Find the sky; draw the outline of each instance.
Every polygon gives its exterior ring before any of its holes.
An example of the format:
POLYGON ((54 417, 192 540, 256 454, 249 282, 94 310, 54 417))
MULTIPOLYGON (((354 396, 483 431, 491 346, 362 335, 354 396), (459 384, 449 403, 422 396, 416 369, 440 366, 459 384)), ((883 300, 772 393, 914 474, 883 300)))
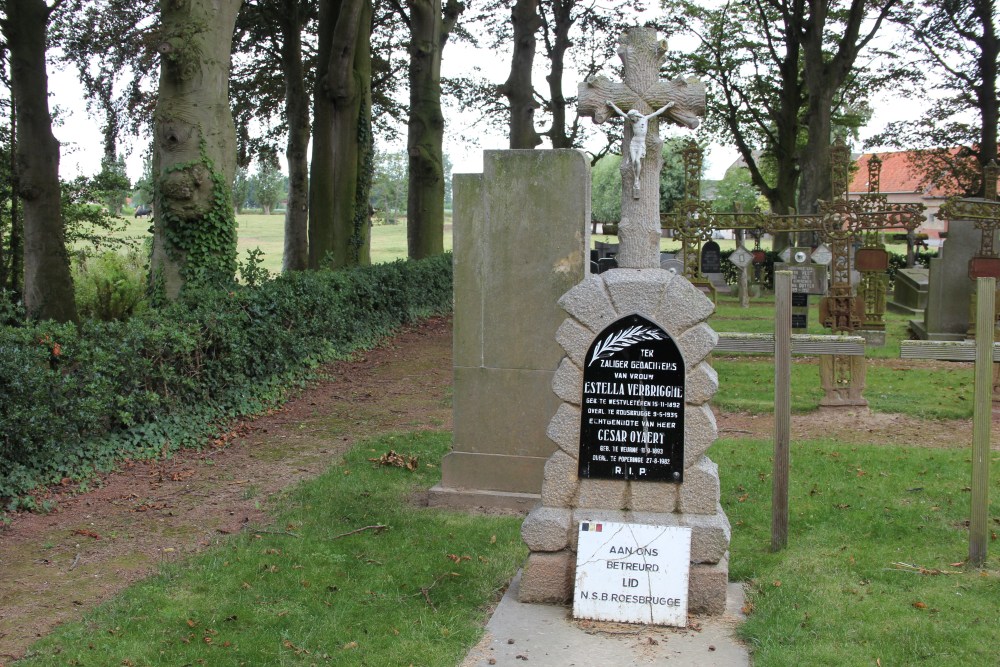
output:
MULTIPOLYGON (((62 71, 49 64, 49 80, 51 103, 62 108, 65 114, 61 126, 53 128, 55 135, 63 145, 60 167, 61 176, 68 179, 81 174, 92 175, 99 172, 101 153, 100 119, 90 117, 85 108, 82 89, 72 68, 62 71)), ((490 149, 507 149, 507 136, 491 130, 473 114, 462 114, 446 108, 446 133, 444 151, 453 162, 453 173, 477 173, 482 171, 482 151, 490 149), (469 143, 467 137, 476 137, 476 143, 469 143)), ((470 67, 477 66, 492 81, 499 83, 506 79, 510 54, 500 54, 461 43, 448 43, 442 67, 443 76, 469 75, 470 67)), ((911 101, 887 95, 881 99, 872 101, 876 113, 861 135, 862 140, 880 131, 889 121, 914 117, 919 111, 911 101)), ((711 143, 708 148, 705 161, 707 179, 721 179, 725 171, 739 156, 734 148, 711 143)), ((138 138, 131 137, 132 152, 126 159, 129 178, 134 182, 142 176, 143 164, 142 153, 149 141, 148 137, 138 138)), ((577 74, 568 67, 563 81, 566 95, 576 95, 577 74)), ((661 128, 662 136, 691 135, 691 131, 681 128, 661 128)), ((379 146, 384 150, 402 150, 405 146, 405 126, 400 144, 379 146)), ((543 71, 536 74, 535 87, 540 90, 546 86, 543 71)), ((611 75, 611 66, 610 62, 606 74, 611 75)))

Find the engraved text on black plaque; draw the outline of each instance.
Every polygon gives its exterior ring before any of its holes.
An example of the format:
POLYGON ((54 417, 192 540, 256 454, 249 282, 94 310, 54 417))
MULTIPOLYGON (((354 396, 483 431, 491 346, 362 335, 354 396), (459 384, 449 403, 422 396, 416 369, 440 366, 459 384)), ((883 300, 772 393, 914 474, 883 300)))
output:
POLYGON ((640 315, 630 315, 610 325, 596 337, 587 354, 584 367, 579 467, 579 477, 586 478, 682 482, 683 471, 685 364, 676 343, 662 328, 640 315))

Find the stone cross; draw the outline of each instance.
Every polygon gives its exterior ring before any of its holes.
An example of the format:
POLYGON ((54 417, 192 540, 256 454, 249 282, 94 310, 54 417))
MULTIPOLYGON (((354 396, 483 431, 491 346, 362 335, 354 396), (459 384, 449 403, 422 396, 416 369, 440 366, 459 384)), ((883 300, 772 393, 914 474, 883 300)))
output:
POLYGON ((618 53, 623 63, 623 82, 613 82, 603 76, 590 77, 578 89, 578 112, 580 116, 590 116, 598 125, 619 114, 626 116, 622 153, 622 206, 619 230, 620 249, 617 258, 619 268, 658 268, 660 231, 659 200, 659 176, 662 166, 662 141, 659 136, 659 117, 692 129, 698 125, 705 111, 705 85, 696 79, 660 80, 658 71, 666 52, 666 42, 658 39, 654 28, 634 28, 620 37, 618 53), (642 145, 634 145, 633 138, 642 145))

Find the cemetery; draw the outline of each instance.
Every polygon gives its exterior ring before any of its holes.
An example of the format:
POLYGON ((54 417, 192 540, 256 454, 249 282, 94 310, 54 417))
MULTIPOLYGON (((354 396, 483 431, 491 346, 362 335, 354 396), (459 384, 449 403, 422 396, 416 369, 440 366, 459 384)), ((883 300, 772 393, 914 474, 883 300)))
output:
MULTIPOLYGON (((227 34, 245 39, 241 3, 224 3, 210 22, 175 3, 162 9, 161 71, 149 168, 151 196, 126 217, 95 201, 45 209, 44 157, 51 132, 43 61, 41 86, 26 83, 26 26, 39 28, 43 44, 54 7, 4 3, 0 31, 10 47, 11 131, 0 143, 12 158, 0 236, 0 667, 58 665, 607 665, 975 665, 996 663, 1000 517, 1000 334, 1000 197, 995 132, 984 156, 947 148, 925 159, 956 159, 949 184, 906 189, 899 155, 856 154, 830 108, 758 111, 725 86, 749 64, 680 69, 661 32, 693 20, 727 38, 735 16, 664 1, 667 24, 640 26, 626 10, 611 21, 617 64, 582 75, 572 102, 555 100, 563 63, 550 47, 552 100, 539 104, 516 75, 550 9, 556 41, 568 37, 567 17, 544 3, 514 3, 511 77, 497 89, 510 115, 510 147, 483 150, 481 168, 450 177, 445 225, 441 52, 466 8, 461 2, 321 5, 318 12, 312 166, 293 154, 293 76, 286 70, 289 191, 280 235, 269 220, 275 194, 258 194, 264 221, 236 218, 234 147, 277 163, 277 153, 235 132, 226 80, 227 34), (397 190, 380 175, 383 200, 373 196, 377 104, 387 104, 374 31, 396 19, 410 31, 406 216, 397 190), (558 135, 556 105, 570 105, 587 132, 606 133, 616 167, 614 217, 597 219, 599 156, 558 135), (730 185, 705 179, 705 137, 732 133, 755 196, 726 200, 730 185), (140 216, 152 219, 130 275, 98 247, 128 243, 140 216), (762 159, 735 128, 734 109, 760 120, 770 153, 762 159), (554 118, 545 149, 532 116, 542 105, 554 118), (372 224, 376 202, 385 207, 383 230, 372 224), (930 233, 934 252, 916 251, 930 233)), ((803 42, 802 98, 835 93, 847 83, 815 79, 817 55, 850 70, 867 37, 832 55, 803 42)), ((920 6, 892 18, 947 25, 937 9, 920 6)), ((711 53, 733 55, 746 46, 719 42, 711 53)), ((896 8, 888 2, 869 33, 896 8)))

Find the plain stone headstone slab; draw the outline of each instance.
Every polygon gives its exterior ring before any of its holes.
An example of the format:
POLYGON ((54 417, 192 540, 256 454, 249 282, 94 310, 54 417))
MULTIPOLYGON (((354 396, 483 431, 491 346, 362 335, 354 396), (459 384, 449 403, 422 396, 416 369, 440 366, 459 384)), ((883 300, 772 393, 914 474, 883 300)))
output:
POLYGON ((472 506, 478 505, 529 508, 539 499, 545 463, 556 447, 544 437, 549 421, 560 403, 550 387, 563 353, 555 334, 566 315, 556 303, 562 294, 588 276, 590 237, 590 166, 584 153, 574 150, 506 150, 484 152, 484 173, 456 175, 454 189, 454 409, 453 449, 442 461, 442 482, 430 492, 432 505, 472 506))
POLYGON ((929 270, 925 268, 913 268, 911 269, 900 269, 896 274, 892 299, 887 303, 887 307, 890 311, 914 317, 922 316, 927 304, 929 289, 929 270))
POLYGON ((980 252, 981 232, 970 220, 951 220, 949 224, 948 237, 939 252, 939 256, 930 260, 927 303, 923 319, 912 319, 909 324, 911 330, 919 339, 934 340, 965 340, 969 328, 971 301, 974 285, 968 274, 968 261, 980 252))

